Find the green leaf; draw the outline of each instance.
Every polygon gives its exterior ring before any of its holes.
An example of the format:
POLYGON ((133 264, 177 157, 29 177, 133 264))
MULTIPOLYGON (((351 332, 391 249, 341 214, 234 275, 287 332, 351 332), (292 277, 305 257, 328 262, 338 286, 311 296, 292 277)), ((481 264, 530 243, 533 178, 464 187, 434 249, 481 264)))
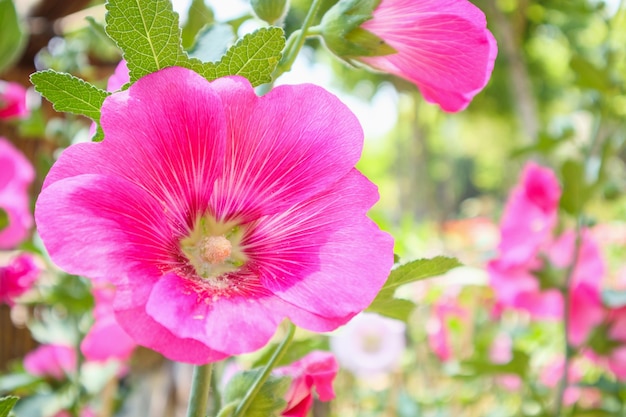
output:
POLYGON ((523 378, 524 378, 527 372, 530 358, 528 354, 519 350, 514 349, 512 352, 512 358, 508 363, 498 364, 493 363, 487 359, 489 357, 487 352, 480 349, 478 349, 473 358, 462 362, 461 366, 475 375, 502 374, 516 374, 523 378))
POLYGON ((260 29, 245 36, 229 49, 224 57, 217 63, 190 62, 190 68, 201 74, 210 81, 223 76, 239 75, 248 79, 254 87, 272 81, 271 76, 281 57, 285 42, 284 33, 281 28, 273 27, 260 29))
POLYGON ((0 73, 12 65, 15 60, 20 56, 26 44, 26 38, 18 17, 12 0, 0 0, 0 73))
POLYGON ((194 45, 194 41, 202 28, 214 22, 214 15, 212 10, 205 4, 204 0, 193 0, 188 11, 188 17, 185 25, 182 30, 182 45, 184 49, 187 49, 194 45))
POLYGON ((231 26, 227 24, 218 24, 206 25, 198 34, 196 41, 192 49, 188 52, 190 57, 198 59, 205 62, 219 61, 226 52, 235 39, 235 34, 231 26))
POLYGON ((182 48, 181 41, 181 32, 179 26, 178 15, 173 11, 172 4, 169 0, 109 0, 106 5, 106 32, 116 43, 122 51, 129 69, 131 83, 143 76, 167 67, 179 65, 183 66, 189 60, 182 48))
POLYGON ((0 398, 0 417, 7 417, 11 411, 14 406, 17 402, 19 398, 15 396, 8 396, 6 397, 0 398))
POLYGON ((0 376, 0 393, 6 393, 14 391, 18 389, 30 386, 37 383, 41 381, 41 379, 32 375, 25 373, 12 373, 0 376))
MULTIPOLYGON (((314 338, 307 338, 305 339, 292 341, 287 350, 281 358, 276 364, 276 366, 284 366, 292 363, 300 359, 310 352, 316 350, 329 350, 328 338, 324 337, 318 337, 314 338)), ((278 343, 274 343, 267 346, 260 357, 253 363, 252 367, 260 367, 266 364, 277 349, 278 343)))
MULTIPOLYGON (((252 401, 244 417, 278 417, 284 409, 286 405, 284 397, 291 384, 291 378, 287 377, 282 377, 270 376, 252 401)), ((225 389, 222 402, 225 404, 241 401, 262 370, 260 369, 255 369, 238 373, 231 379, 225 389)))
POLYGON ((378 313, 387 317, 407 322, 411 313, 416 306, 415 303, 409 300, 391 297, 387 298, 379 298, 377 297, 367 309, 368 312, 378 313))
POLYGON ((55 110, 62 112, 67 112, 86 116, 99 123, 100 115, 100 110, 104 101, 110 94, 81 79, 66 73, 62 73, 51 70, 47 70, 33 73, 30 78, 36 90, 52 103, 55 110))
POLYGON ((383 287, 366 311, 373 312, 401 320, 407 321, 409 315, 415 306, 414 303, 408 300, 394 298, 395 291, 399 287, 406 284, 435 276, 441 275, 456 267, 461 266, 461 264, 457 259, 440 256, 430 259, 421 259, 412 261, 400 266, 392 271, 383 287))
POLYGON ((0 208, 0 231, 7 227, 9 224, 9 219, 7 211, 2 208, 0 208))

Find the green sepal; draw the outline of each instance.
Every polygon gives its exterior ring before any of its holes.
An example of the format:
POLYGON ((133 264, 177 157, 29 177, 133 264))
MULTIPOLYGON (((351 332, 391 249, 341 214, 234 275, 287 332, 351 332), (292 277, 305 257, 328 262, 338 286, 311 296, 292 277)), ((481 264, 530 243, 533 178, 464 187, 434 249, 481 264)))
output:
POLYGON ((362 28, 361 25, 372 18, 373 12, 381 0, 341 0, 324 15, 320 25, 322 29, 321 33, 328 48, 335 54, 344 59, 349 59, 361 57, 383 56, 398 52, 378 36, 362 28))
POLYGON ((254 12, 257 17, 271 25, 275 24, 283 19, 287 12, 289 6, 287 0, 251 0, 251 5, 254 12))

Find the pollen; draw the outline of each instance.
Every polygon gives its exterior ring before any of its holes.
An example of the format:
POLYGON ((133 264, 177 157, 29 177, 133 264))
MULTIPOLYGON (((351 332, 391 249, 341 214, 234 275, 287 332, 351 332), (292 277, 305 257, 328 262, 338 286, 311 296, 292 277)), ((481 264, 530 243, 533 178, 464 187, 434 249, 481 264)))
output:
POLYGON ((221 264, 231 256, 232 246, 231 242, 225 236, 210 236, 202 240, 202 250, 201 255, 204 261, 212 265, 216 265, 221 264))

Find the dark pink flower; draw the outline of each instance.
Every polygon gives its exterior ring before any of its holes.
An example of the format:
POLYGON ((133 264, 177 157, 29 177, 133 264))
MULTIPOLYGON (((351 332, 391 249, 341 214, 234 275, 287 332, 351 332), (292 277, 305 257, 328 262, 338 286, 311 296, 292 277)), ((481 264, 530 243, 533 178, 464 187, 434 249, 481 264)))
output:
POLYGON ((425 99, 429 102, 439 104, 442 109, 449 112, 464 110, 476 94, 482 90, 490 78, 497 52, 496 40, 486 27, 486 20, 483 12, 467 0, 382 0, 373 13, 373 18, 363 23, 362 28, 376 35, 396 50, 397 53, 379 56, 361 57, 357 59, 379 70, 393 74, 408 80, 417 85, 425 99))
POLYGON ((113 287, 100 284, 94 288, 93 292, 95 301, 94 314, 95 322, 81 343, 81 350, 87 360, 92 361, 105 361, 111 359, 125 360, 129 359, 136 345, 134 341, 122 328, 117 322, 114 314, 113 305, 113 301, 115 290, 113 287))
POLYGON ((51 377, 58 380, 64 379, 66 375, 74 372, 77 364, 76 352, 71 346, 52 344, 47 345, 42 345, 29 353, 24 358, 24 367, 26 371, 33 375, 43 377, 51 377))
POLYGON ((145 76, 125 91, 113 94, 103 104, 101 121, 106 137, 101 143, 80 143, 65 150, 47 177, 36 207, 36 220, 42 238, 53 260, 70 273, 111 280, 117 288, 114 304, 117 321, 137 343, 155 349, 171 359, 201 364, 257 349, 265 345, 285 317, 312 331, 332 331, 368 306, 381 287, 393 263, 392 239, 365 216, 378 197, 377 188, 354 168, 361 151, 364 136, 356 118, 336 97, 313 85, 281 86, 258 98, 248 81, 240 77, 221 78, 210 83, 190 70, 174 67, 145 76))
POLYGON ((35 176, 33 167, 23 154, 8 141, 0 136, 0 210, 6 212, 8 219, 8 225, 0 229, 0 249, 10 249, 15 247, 27 237, 29 230, 33 224, 33 219, 30 210, 28 188, 33 181, 35 176))
POLYGON ((27 91, 21 84, 13 82, 0 81, 0 120, 14 118, 23 118, 29 116, 29 111, 26 105, 26 97, 27 91))
POLYGON ((287 404, 286 408, 281 415, 291 417, 306 417, 313 404, 313 391, 317 392, 317 397, 322 401, 329 401, 335 398, 334 390, 332 385, 339 368, 339 366, 335 358, 332 353, 321 351, 312 351, 304 357, 288 366, 277 368, 272 372, 276 375, 281 376, 290 376, 292 379, 291 385, 285 397, 287 404))
POLYGON ((7 266, 0 267, 0 302, 4 302, 13 307, 15 299, 30 289, 39 276, 40 270, 36 265, 31 255, 26 254, 23 254, 11 260, 7 266))

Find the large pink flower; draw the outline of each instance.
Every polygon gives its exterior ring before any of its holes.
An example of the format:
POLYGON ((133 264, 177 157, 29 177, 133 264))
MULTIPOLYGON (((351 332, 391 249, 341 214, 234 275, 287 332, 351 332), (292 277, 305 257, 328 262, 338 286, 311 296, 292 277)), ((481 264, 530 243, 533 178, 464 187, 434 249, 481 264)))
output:
POLYGON ((26 99, 27 91, 21 84, 13 82, 0 81, 0 120, 14 118, 23 118, 29 115, 29 111, 26 105, 26 99))
POLYGON ((373 18, 363 24, 362 28, 375 34, 395 49, 398 53, 380 56, 357 58, 361 61, 377 69, 399 76, 416 84, 427 101, 439 104, 442 109, 449 112, 464 110, 476 94, 482 90, 490 78, 497 52, 496 40, 486 27, 486 20, 483 12, 467 0, 382 0, 373 13, 373 18))
POLYGON ((11 306, 15 305, 13 300, 28 291, 39 276, 40 270, 35 264, 31 255, 23 254, 13 259, 12 259, 8 265, 0 267, 0 303, 4 302, 11 306))
POLYGON ((105 361, 110 359, 127 360, 131 355, 136 345, 134 341, 122 328, 116 321, 113 309, 113 300, 115 292, 114 288, 102 284, 98 284, 93 291, 95 301, 94 314, 95 322, 81 343, 80 349, 88 361, 105 361))
POLYGON ((0 249, 9 249, 13 248, 26 238, 33 223, 29 200, 28 188, 35 178, 35 172, 32 166, 25 156, 20 152, 7 140, 1 137, 0 138, 0 210, 6 213, 8 220, 8 225, 0 229, 0 249))
POLYGON ((29 353, 24 358, 24 368, 32 375, 44 377, 51 377, 58 380, 62 380, 66 375, 74 372, 77 363, 76 352, 72 347, 66 345, 52 344, 47 345, 41 345, 29 353))
POLYGON ((53 260, 70 273, 112 280, 117 288, 114 307, 119 324, 140 344, 155 349, 171 359, 203 364, 263 347, 286 316, 299 326, 315 331, 331 331, 368 306, 384 282, 393 262, 392 239, 365 216, 367 211, 378 199, 377 188, 354 168, 362 150, 363 134, 356 118, 336 97, 313 85, 281 86, 258 98, 247 80, 240 77, 221 78, 210 83, 190 70, 174 67, 145 76, 125 91, 113 94, 103 104, 101 121, 105 134, 104 142, 77 144, 67 149, 51 169, 37 203, 36 218, 40 233, 53 260))
POLYGON ((287 401, 286 409, 282 412, 281 416, 294 417, 306 417, 313 404, 313 390, 315 390, 320 401, 329 401, 335 398, 334 390, 332 385, 339 368, 337 361, 332 353, 321 351, 312 351, 304 357, 288 366, 277 368, 272 372, 276 375, 292 377, 292 383, 285 397, 287 401))

